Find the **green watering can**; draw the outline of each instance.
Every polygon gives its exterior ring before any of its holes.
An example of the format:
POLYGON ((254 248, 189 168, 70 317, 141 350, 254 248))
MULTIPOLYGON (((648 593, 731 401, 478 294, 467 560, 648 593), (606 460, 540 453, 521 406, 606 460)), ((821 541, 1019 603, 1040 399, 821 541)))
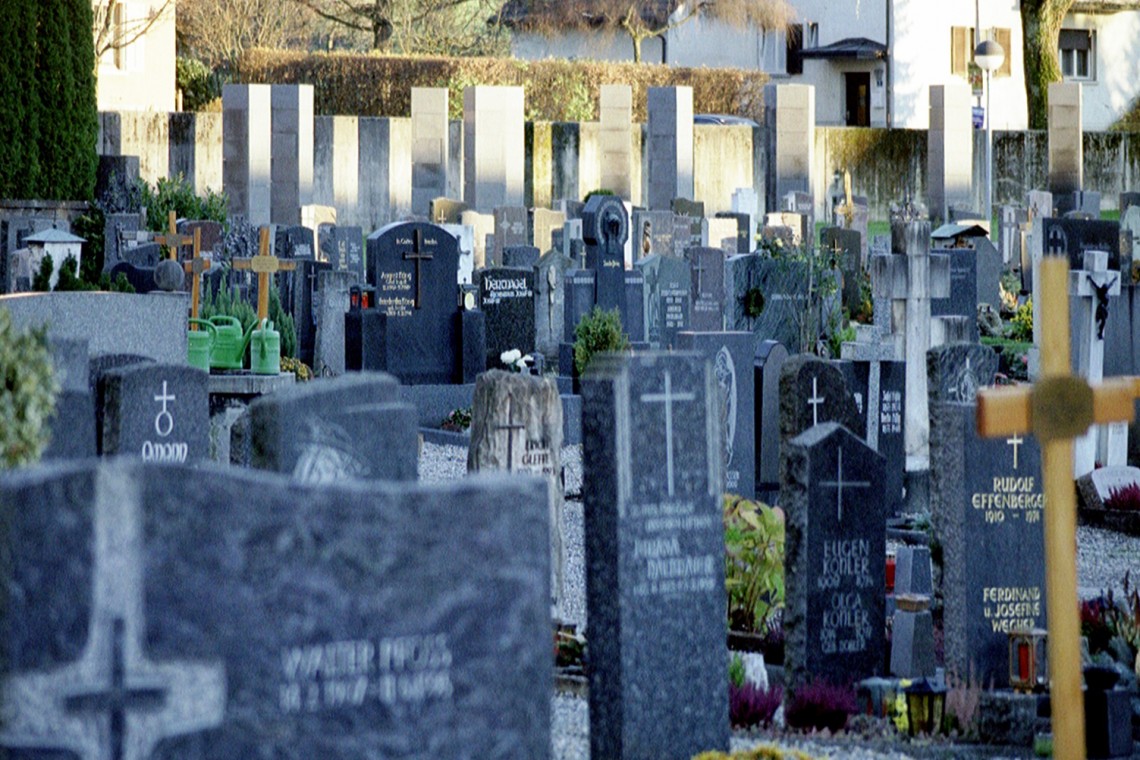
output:
POLYGON ((247 338, 250 342, 250 365, 252 373, 260 375, 277 375, 281 372, 280 333, 273 329, 273 323, 264 318, 260 324, 260 329, 253 330, 247 338))
POLYGON ((215 341, 216 329, 214 325, 207 320, 197 319, 189 319, 190 324, 205 328, 204 330, 188 330, 188 356, 188 365, 210 372, 212 349, 215 341))
POLYGON ((244 353, 249 340, 249 334, 243 335, 241 323, 236 317, 219 315, 210 318, 209 322, 214 330, 209 366, 213 369, 230 370, 239 370, 243 368, 244 353))

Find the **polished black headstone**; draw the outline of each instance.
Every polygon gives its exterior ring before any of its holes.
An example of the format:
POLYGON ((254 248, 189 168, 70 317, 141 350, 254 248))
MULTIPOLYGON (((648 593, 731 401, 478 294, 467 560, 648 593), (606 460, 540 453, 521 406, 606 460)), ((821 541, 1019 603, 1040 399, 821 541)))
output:
POLYGON ((788 358, 788 352, 782 344, 772 340, 762 340, 756 349, 753 365, 755 400, 754 430, 756 471, 755 479, 757 495, 761 500, 774 501, 779 489, 780 414, 780 378, 783 366, 788 358))
MULTIPOLYGON (((318 244, 321 258, 331 263, 334 271, 351 271, 361 280, 365 279, 364 241, 362 228, 358 227, 330 225, 321 224, 319 228, 318 244)), ((373 262, 370 251, 369 260, 373 262)), ((371 268, 376 266, 374 262, 371 268)))
POLYGON ((492 368, 501 367, 500 356, 506 351, 517 350, 523 355, 533 354, 535 347, 535 270, 531 268, 510 268, 500 267, 479 270, 476 274, 479 291, 479 302, 486 324, 487 366, 492 368))
POLYGON ((139 457, 148 462, 196 463, 209 458, 209 422, 208 375, 205 371, 185 365, 138 363, 104 371, 99 378, 97 402, 100 409, 98 431, 99 452, 104 456, 123 455, 139 457))
POLYGON ((691 275, 689 263, 682 259, 656 254, 651 254, 635 263, 645 282, 643 299, 647 341, 664 349, 671 347, 678 332, 689 329, 691 306, 691 275))
POLYGON ((930 302, 931 316, 962 316, 968 319, 970 339, 976 341, 978 337, 977 316, 978 294, 978 251, 968 248, 957 248, 942 250, 932 250, 932 253, 945 254, 949 256, 950 268, 950 292, 946 298, 932 298, 930 302))
POLYGON ((687 249, 686 257, 690 264, 692 288, 691 293, 692 312, 691 321, 691 329, 695 331, 720 331, 724 329, 725 299, 725 256, 721 249, 697 246, 687 249))
POLYGON ((583 240, 586 246, 586 268, 595 271, 595 303, 605 309, 617 308, 624 313, 626 307, 624 285, 624 245, 629 236, 630 223, 624 204, 617 196, 594 195, 587 202, 582 215, 583 240))
POLYGON ((1085 251, 1094 250, 1109 252, 1108 266, 1110 270, 1120 271, 1120 222, 1095 219, 1089 220, 1045 217, 1042 221, 1045 255, 1068 255, 1071 270, 1083 269, 1085 251))

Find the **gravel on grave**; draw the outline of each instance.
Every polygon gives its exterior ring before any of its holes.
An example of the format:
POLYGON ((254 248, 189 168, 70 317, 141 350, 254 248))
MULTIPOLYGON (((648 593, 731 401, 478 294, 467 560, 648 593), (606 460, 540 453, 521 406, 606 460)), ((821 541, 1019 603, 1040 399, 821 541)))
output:
MULTIPOLYGON (((1032 757, 1031 751, 1004 751, 985 747, 946 744, 894 746, 885 741, 863 743, 841 737, 831 739, 781 734, 768 735, 733 732, 732 750, 749 748, 761 743, 774 743, 784 748, 799 749, 817 758, 851 758, 855 760, 894 760, 902 758, 975 758, 1032 757)), ((565 471, 565 501, 562 527, 565 558, 565 585, 559 618, 585 629, 585 613, 583 509, 581 501, 582 469, 581 445, 563 447, 562 458, 565 471)), ((1079 590, 1082 598, 1090 598, 1109 588, 1121 589, 1125 573, 1133 568, 1140 577, 1140 539, 1081 525, 1078 529, 1078 558, 1079 590)), ((554 760, 589 760, 588 709, 586 699, 557 693, 552 698, 552 747, 554 760)), ((460 478, 466 475, 466 448, 431 444, 425 442, 420 456, 419 477, 425 483, 460 478)))

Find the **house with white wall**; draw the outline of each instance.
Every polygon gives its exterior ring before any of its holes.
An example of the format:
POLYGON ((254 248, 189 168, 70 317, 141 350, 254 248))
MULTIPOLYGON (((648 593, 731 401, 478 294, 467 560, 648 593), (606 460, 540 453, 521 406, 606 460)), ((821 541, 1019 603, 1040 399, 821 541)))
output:
MULTIPOLYGON (((1021 130, 1027 126, 1020 0, 791 0, 797 15, 787 31, 740 30, 715 20, 699 17, 667 33, 664 40, 646 41, 643 60, 681 66, 722 66, 764 70, 777 82, 812 84, 816 89, 816 117, 818 126, 870 126, 927 129, 929 121, 929 86, 970 80, 977 108, 984 107, 983 75, 972 63, 972 47, 982 39, 996 39, 1006 50, 1005 64, 991 76, 992 126, 998 130, 1021 130)), ((1062 25, 1060 52, 1065 78, 1084 82, 1084 125, 1087 130, 1106 130, 1140 93, 1140 11, 1135 0, 1078 0, 1062 25)), ((628 39, 613 34, 597 45, 598 35, 580 31, 548 37, 518 30, 511 51, 519 58, 559 57, 633 60, 628 39)))
POLYGON ((110 38, 119 42, 100 57, 96 69, 97 104, 100 111, 149 111, 170 112, 176 110, 175 43, 175 3, 171 0, 115 0, 108 5, 108 0, 95 3, 97 21, 110 12, 110 38))

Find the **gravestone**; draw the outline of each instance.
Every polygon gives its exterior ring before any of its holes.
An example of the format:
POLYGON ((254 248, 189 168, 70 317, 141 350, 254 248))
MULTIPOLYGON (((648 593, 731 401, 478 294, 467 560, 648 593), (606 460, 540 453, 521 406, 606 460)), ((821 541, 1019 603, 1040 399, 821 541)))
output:
POLYGON ((1118 490, 1135 486, 1140 486, 1140 468, 1129 466, 1107 466, 1095 469, 1090 473, 1077 479, 1077 487, 1083 507, 1091 509, 1104 509, 1106 501, 1118 490))
POLYGON ((142 463, 92 461, 29 470, 0 478, 0 503, 29 506, 12 512, 2 538, 9 612, 21 625, 4 627, 4 715, 0 746, 17 757, 192 758, 211 760, 264 756, 346 760, 363 755, 540 758, 550 753, 550 634, 545 486, 539 479, 481 476, 446 485, 344 483, 307 486, 273 474, 218 467, 149 466, 142 463))
POLYGON ((459 200, 443 197, 436 197, 430 201, 429 219, 436 225, 451 224, 460 224, 462 213, 469 210, 469 206, 459 200))
POLYGON ((279 225, 274 225, 275 231, 273 249, 274 254, 282 258, 295 259, 310 259, 315 258, 315 248, 313 231, 306 227, 298 225, 291 226, 279 225))
POLYGON ((770 210, 779 208, 782 200, 790 191, 810 191, 815 145, 815 89, 812 85, 790 84, 770 84, 765 86, 764 98, 765 116, 763 130, 765 134, 765 207, 770 210))
POLYGON ((747 253, 755 250, 755 232, 750 229, 753 222, 753 217, 747 213, 729 212, 717 212, 716 218, 730 220, 736 223, 736 233, 735 250, 739 253, 747 253))
POLYGON ((739 231, 738 225, 734 219, 730 219, 714 217, 701 220, 701 234, 700 245, 715 248, 719 248, 728 255, 742 253, 738 247, 739 241, 738 237, 739 231))
POLYGON ((478 355, 480 365, 484 360, 485 344, 475 349, 476 333, 481 331, 481 312, 458 310, 458 247, 454 237, 437 226, 422 222, 389 224, 368 237, 369 284, 376 288, 376 307, 386 315, 386 358, 381 367, 407 384, 464 382, 483 368, 464 366, 468 348, 478 355))
POLYGON ((755 376, 752 366, 756 350, 756 337, 750 332, 681 332, 677 334, 676 349, 683 351, 693 351, 705 356, 711 361, 719 395, 719 407, 723 440, 723 465, 726 492, 752 498, 756 491, 755 376))
POLYGON ((1001 205, 999 213, 998 242, 1002 265, 1006 268, 1013 268, 1021 265, 1021 227, 1029 221, 1029 215, 1027 209, 1013 205, 1001 205))
POLYGON ((564 290, 565 273, 571 268, 572 261, 556 249, 552 249, 541 257, 537 265, 535 281, 535 298, 536 348, 549 358, 558 354, 558 346, 564 339, 564 309, 565 305, 564 290))
POLYGON ((672 257, 675 251, 675 216, 671 210, 657 210, 635 209, 631 216, 631 236, 634 249, 633 259, 635 263, 653 254, 672 257))
POLYGON ((563 425, 562 404, 556 380, 552 377, 535 377, 520 373, 491 370, 477 377, 472 404, 472 417, 467 462, 468 472, 501 470, 541 476, 548 484, 552 601, 556 606, 561 598, 564 562, 561 530, 563 505, 561 456, 563 425))
POLYGON ((741 242, 742 246, 737 249, 742 253, 748 253, 756 251, 756 235, 758 223, 760 217, 759 206, 759 198, 755 190, 749 187, 735 189, 732 196, 732 212, 745 215, 746 219, 740 224, 744 229, 741 242))
POLYGON ((790 353, 801 350, 801 324, 806 317, 804 302, 807 274, 805 265, 798 262, 777 261, 754 254, 729 256, 725 261, 726 298, 725 325, 729 331, 752 331, 760 338, 777 340, 789 348, 790 353))
POLYGON ((475 256, 475 244, 474 231, 472 227, 460 224, 439 224, 439 226, 457 239, 459 251, 458 283, 470 285, 473 279, 475 256))
MULTIPOLYGON (((1110 297, 1120 295, 1122 272, 1107 267, 1107 254, 1102 251, 1085 251, 1082 266, 1071 269, 1069 292, 1073 302, 1071 312, 1075 373, 1089 382, 1096 383, 1104 378, 1105 331, 1110 297)), ((1106 465, 1126 465, 1127 439, 1127 424, 1119 422, 1104 427, 1105 447, 1098 458, 1098 438, 1102 431, 1095 426, 1074 441, 1074 476, 1079 477, 1093 470, 1098 459, 1106 465)))
POLYGON ((107 213, 104 218, 104 260, 103 271, 109 272, 113 266, 124 259, 123 253, 129 248, 138 244, 138 233, 143 227, 144 221, 139 213, 107 213))
POLYGON ((863 269, 860 262, 861 238, 858 232, 837 227, 830 227, 820 230, 820 250, 838 260, 843 280, 841 302, 851 316, 862 311, 862 293, 863 269))
POLYGON ((96 416, 93 393, 89 383, 88 343, 86 339, 53 337, 48 340, 48 347, 51 355, 52 369, 59 386, 55 401, 55 408, 49 420, 50 436, 42 455, 42 460, 63 459, 79 459, 96 456, 96 416))
POLYGON ((310 259, 301 259, 296 261, 296 269, 292 274, 293 282, 291 312, 293 316, 297 340, 297 358, 310 367, 314 366, 315 346, 321 293, 319 287, 321 273, 330 270, 332 265, 327 262, 310 259))
POLYGON ((485 314, 487 367, 501 368, 500 357, 503 352, 517 349, 524 355, 532 354, 535 349, 535 270, 531 268, 503 268, 481 269, 477 274, 479 289, 479 307, 485 314))
POLYGON ((785 550, 786 582, 786 608, 784 613, 786 686, 792 693, 818 678, 840 686, 882 674, 885 631, 885 596, 883 592, 887 512, 878 484, 882 482, 884 459, 841 425, 831 422, 815 426, 785 442, 787 466, 782 481, 781 502, 788 520, 785 550))
POLYGON ((624 245, 629 236, 629 221, 623 204, 614 196, 595 195, 590 198, 583 212, 582 223, 583 236, 586 246, 586 267, 595 273, 595 303, 603 309, 618 308, 624 318, 626 309, 624 279, 624 245))
POLYGON ((645 315, 646 337, 650 344, 664 348, 672 347, 678 332, 689 328, 691 307, 691 278, 690 265, 683 260, 656 254, 652 254, 636 263, 645 281, 643 306, 645 315))
POLYGON ((938 250, 933 253, 945 255, 949 257, 950 279, 949 294, 944 298, 933 297, 930 302, 931 317, 947 316, 968 318, 968 340, 978 341, 977 308, 979 302, 978 281, 978 251, 968 248, 955 248, 944 250, 938 250))
POLYGON ((318 273, 318 285, 320 296, 317 312, 317 327, 314 342, 313 371, 318 375, 330 374, 334 376, 344 374, 346 367, 345 349, 346 345, 345 326, 345 316, 350 307, 350 288, 355 280, 348 271, 327 270, 318 273))
POLYGON ((687 86, 672 87, 649 87, 646 92, 647 118, 645 155, 646 159, 645 169, 647 190, 646 205, 652 209, 669 209, 673 198, 693 196, 694 185, 693 161, 694 155, 693 104, 693 89, 687 86))
POLYGON ((1116 221, 1057 218, 1052 217, 1043 219, 1043 248, 1045 255, 1068 255, 1071 269, 1076 270, 1084 267, 1084 252, 1089 251, 1104 251, 1108 253, 1108 269, 1118 272, 1121 267, 1120 224, 1116 221))
POLYGON ((143 461, 191 464, 203 461, 209 457, 209 407, 206 372, 192 367, 149 362, 122 366, 102 372, 98 381, 98 398, 97 433, 100 453, 104 456, 125 455, 140 457, 143 461))
POLYGON ((319 243, 322 257, 333 265, 334 271, 350 271, 362 282, 365 278, 365 267, 363 233, 360 227, 320 225, 319 243))
POLYGON ((525 207, 517 206, 496 207, 493 211, 493 224, 494 246, 493 252, 489 260, 485 262, 485 266, 505 266, 503 259, 503 252, 506 247, 523 246, 529 245, 530 239, 528 232, 528 212, 525 207))
POLYGON ((674 213, 674 237, 675 243, 680 244, 682 251, 687 248, 702 245, 702 233, 705 216, 705 207, 703 201, 693 201, 686 198, 675 198, 670 202, 671 209, 674 213))
POLYGON ((692 287, 691 294, 691 327, 693 331, 704 332, 718 332, 724 329, 725 317, 725 255, 718 249, 697 246, 688 248, 685 255, 690 265, 692 287))
POLYGON ((757 498, 773 503, 779 491, 780 433, 780 378, 783 366, 788 358, 788 352, 782 344, 772 340, 762 340, 757 347, 753 363, 755 409, 753 429, 755 444, 756 474, 755 478, 757 498))
POLYGON ((930 349, 927 353, 927 371, 930 403, 945 402, 972 403, 976 397, 977 389, 993 385, 998 367, 998 356, 992 347, 974 343, 950 343, 930 349))
POLYGON ((1012 436, 1007 439, 982 439, 977 436, 975 402, 931 401, 931 515, 936 537, 943 548, 942 596, 944 605, 945 659, 948 672, 975 680, 985 688, 1006 686, 1009 678, 1009 630, 1045 627, 1045 562, 1042 524, 1043 504, 1040 450, 1034 436, 1012 436))
POLYGON ((399 383, 391 375, 362 372, 295 385, 255 399, 249 406, 252 467, 291 475, 296 482, 311 484, 343 482, 347 480, 417 481, 418 453, 415 407, 400 399, 399 383))
POLYGON ((503 253, 502 266, 509 268, 531 268, 536 266, 540 257, 540 252, 538 247, 523 245, 521 246, 508 246, 503 249, 503 253))
POLYGON ((861 416, 840 370, 825 360, 810 354, 799 354, 790 357, 782 366, 779 383, 779 417, 781 448, 802 432, 826 422, 838 422, 854 434, 860 434, 861 416))
POLYGON ((708 361, 692 353, 648 353, 599 360, 583 381, 583 443, 587 608, 590 630, 589 710, 591 757, 688 757, 703 751, 728 748, 728 693, 723 679, 726 657, 721 451, 715 379, 708 361))

